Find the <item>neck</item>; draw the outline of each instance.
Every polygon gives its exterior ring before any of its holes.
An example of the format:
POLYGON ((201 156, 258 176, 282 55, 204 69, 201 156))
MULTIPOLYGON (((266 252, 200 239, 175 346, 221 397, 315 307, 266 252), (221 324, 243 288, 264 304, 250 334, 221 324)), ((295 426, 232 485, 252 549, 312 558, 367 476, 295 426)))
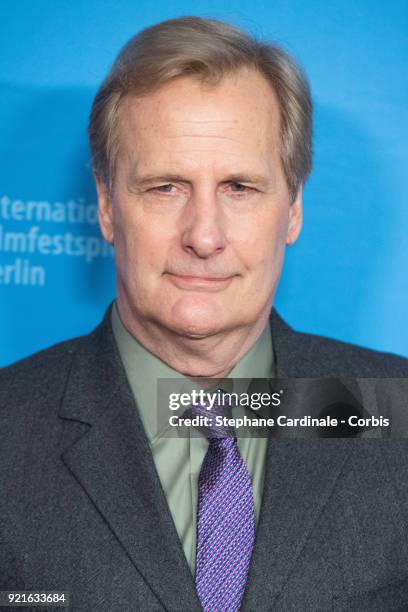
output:
POLYGON ((262 333, 268 320, 270 308, 266 309, 254 324, 221 331, 210 336, 195 338, 184 336, 153 321, 142 321, 134 316, 121 302, 117 301, 117 308, 121 321, 131 335, 143 346, 162 361, 181 374, 188 377, 222 378, 228 375, 235 365, 254 345, 262 333))

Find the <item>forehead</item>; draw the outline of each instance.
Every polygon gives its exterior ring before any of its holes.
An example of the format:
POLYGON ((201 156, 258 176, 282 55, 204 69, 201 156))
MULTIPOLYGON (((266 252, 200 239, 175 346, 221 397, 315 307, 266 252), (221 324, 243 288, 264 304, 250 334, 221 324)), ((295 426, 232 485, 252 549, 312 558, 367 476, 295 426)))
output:
POLYGON ((174 161, 179 153, 196 156, 210 153, 219 158, 236 155, 268 156, 279 148, 279 108, 275 93, 263 76, 253 69, 243 68, 236 72, 228 75, 215 85, 204 84, 194 77, 180 77, 143 96, 127 95, 122 102, 119 120, 119 155, 140 160, 168 154, 174 161))

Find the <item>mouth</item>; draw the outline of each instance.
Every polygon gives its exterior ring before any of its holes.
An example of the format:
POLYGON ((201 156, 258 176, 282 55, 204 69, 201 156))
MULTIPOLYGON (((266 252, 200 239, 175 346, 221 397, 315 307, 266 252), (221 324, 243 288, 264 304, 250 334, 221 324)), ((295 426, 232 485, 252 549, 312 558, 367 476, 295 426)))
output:
POLYGON ((218 291, 227 288, 232 281, 235 275, 227 276, 205 276, 183 275, 170 273, 166 273, 172 283, 182 289, 190 289, 206 291, 218 291))

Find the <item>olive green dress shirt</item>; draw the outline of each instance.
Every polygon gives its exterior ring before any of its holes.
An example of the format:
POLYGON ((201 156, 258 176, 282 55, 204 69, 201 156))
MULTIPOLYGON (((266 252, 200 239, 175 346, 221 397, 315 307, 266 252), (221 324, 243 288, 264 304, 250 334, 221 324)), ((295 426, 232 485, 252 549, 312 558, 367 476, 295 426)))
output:
MULTIPOLYGON (((193 574, 195 566, 196 538, 196 520, 198 489, 198 478, 202 463, 208 447, 208 440, 202 435, 198 437, 164 437, 157 425, 157 380, 162 378, 188 380, 147 350, 129 333, 121 321, 115 303, 112 312, 112 323, 114 335, 130 386, 132 391, 148 438, 156 468, 188 563, 193 574)), ((270 328, 268 323, 259 339, 234 367, 227 379, 273 378, 273 352, 270 328)), ((258 520, 262 496, 267 438, 255 437, 238 437, 238 447, 250 473, 252 481, 256 520, 258 520)))

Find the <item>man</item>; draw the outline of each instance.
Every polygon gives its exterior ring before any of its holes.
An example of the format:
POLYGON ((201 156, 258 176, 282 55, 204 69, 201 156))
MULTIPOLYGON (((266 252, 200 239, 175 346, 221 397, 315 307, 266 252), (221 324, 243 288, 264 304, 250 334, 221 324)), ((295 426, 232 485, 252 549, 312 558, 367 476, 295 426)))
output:
MULTIPOLYGON (((311 168, 311 101, 306 79, 290 58, 278 48, 258 42, 223 22, 185 17, 161 23, 140 33, 125 46, 94 100, 89 127, 103 237, 116 248, 117 296, 100 326, 88 336, 62 343, 3 370, 0 378, 2 441, 0 452, 2 471, 0 586, 1 590, 68 591, 73 610, 273 610, 391 610, 408 608, 407 476, 408 456, 405 442, 370 440, 288 440, 203 436, 196 440, 159 437, 155 421, 157 379, 178 377, 186 381, 201 378, 407 378, 407 360, 292 331, 271 308, 287 245, 297 240, 302 224, 302 188, 311 168)), ((393 404, 396 397, 392 384, 386 399, 393 404)))

